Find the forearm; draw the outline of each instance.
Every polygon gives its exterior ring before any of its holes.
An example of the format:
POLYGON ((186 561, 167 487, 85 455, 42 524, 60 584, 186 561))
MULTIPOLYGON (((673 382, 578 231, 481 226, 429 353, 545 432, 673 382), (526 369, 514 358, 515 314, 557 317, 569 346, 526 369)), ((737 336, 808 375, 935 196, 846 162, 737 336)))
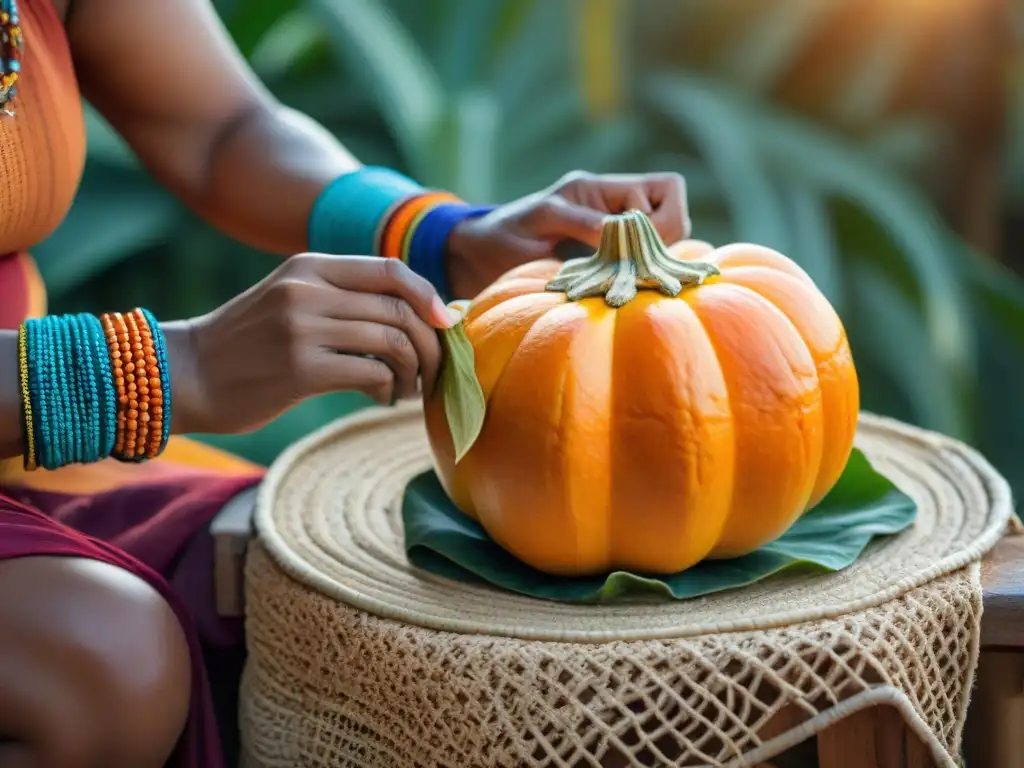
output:
POLYGON ((244 112, 224 127, 210 145, 208 171, 203 183, 193 190, 182 190, 182 198, 210 222, 232 236, 264 251, 288 255, 308 250, 307 233, 310 212, 317 197, 329 183, 344 173, 357 169, 360 164, 331 134, 310 118, 285 107, 276 105, 271 107, 259 106, 244 112))

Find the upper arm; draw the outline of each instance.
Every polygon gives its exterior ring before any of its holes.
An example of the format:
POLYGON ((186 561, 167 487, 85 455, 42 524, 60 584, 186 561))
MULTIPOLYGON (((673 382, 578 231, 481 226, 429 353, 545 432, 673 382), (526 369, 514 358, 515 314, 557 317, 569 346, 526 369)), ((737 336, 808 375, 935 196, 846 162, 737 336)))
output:
POLYGON ((74 9, 68 22, 68 33, 83 93, 123 136, 144 163, 167 185, 182 190, 193 190, 202 185, 213 145, 241 116, 274 103, 236 49, 209 0, 74 0, 74 9))

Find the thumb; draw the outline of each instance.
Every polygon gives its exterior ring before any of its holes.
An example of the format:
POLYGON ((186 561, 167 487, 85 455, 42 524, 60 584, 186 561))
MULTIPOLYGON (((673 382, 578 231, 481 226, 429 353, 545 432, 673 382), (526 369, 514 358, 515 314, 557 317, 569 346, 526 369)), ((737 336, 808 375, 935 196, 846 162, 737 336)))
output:
POLYGON ((575 239, 595 248, 600 244, 601 234, 606 216, 604 212, 570 202, 561 197, 553 196, 544 200, 537 206, 531 219, 531 234, 538 238, 575 239))

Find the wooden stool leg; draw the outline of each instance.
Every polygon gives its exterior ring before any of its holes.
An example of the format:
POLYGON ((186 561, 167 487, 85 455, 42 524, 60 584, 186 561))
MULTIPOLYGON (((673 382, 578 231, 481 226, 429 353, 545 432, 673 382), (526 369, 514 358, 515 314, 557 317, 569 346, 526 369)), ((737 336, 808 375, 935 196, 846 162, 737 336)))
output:
POLYGON ((929 752, 917 736, 908 730, 900 714, 893 707, 883 706, 860 711, 821 732, 818 737, 818 750, 819 768, 934 768, 934 762, 929 752))
POLYGON ((244 568, 246 551, 250 540, 254 534, 253 521, 258 487, 253 487, 242 492, 230 500, 211 522, 209 529, 215 542, 214 569, 215 604, 219 616, 226 618, 244 617, 244 568))
MULTIPOLYGON (((758 732, 759 737, 764 743, 799 726, 808 718, 808 714, 795 705, 788 705, 779 710, 758 732)), ((789 765, 804 764, 805 758, 793 756, 794 751, 803 754, 809 747, 813 751, 813 745, 805 743, 792 748, 781 756, 770 761, 757 764, 753 768, 784 768, 789 765)))
POLYGON ((976 683, 969 708, 965 737, 965 757, 967 766, 997 766, 1001 768, 1024 768, 1024 665, 1024 653, 1017 651, 982 651, 976 683))

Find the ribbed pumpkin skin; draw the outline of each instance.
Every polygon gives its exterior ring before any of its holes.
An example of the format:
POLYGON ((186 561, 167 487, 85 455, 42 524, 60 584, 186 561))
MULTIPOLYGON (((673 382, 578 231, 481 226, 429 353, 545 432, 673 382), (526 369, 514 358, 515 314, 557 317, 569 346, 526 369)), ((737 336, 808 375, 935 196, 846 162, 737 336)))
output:
POLYGON ((837 482, 851 451, 859 407, 858 381, 845 331, 836 313, 803 270, 785 256, 764 247, 739 243, 717 249, 691 240, 668 249, 674 256, 712 262, 722 273, 672 298, 647 289, 619 310, 610 308, 601 297, 573 302, 544 288, 562 265, 553 261, 534 262, 507 273, 468 306, 464 323, 476 357, 476 371, 487 399, 487 417, 477 442, 457 466, 439 392, 426 404, 427 426, 438 475, 453 501, 514 556, 544 572, 580 576, 617 569, 654 573, 677 573, 704 559, 746 554, 778 537, 837 482))

